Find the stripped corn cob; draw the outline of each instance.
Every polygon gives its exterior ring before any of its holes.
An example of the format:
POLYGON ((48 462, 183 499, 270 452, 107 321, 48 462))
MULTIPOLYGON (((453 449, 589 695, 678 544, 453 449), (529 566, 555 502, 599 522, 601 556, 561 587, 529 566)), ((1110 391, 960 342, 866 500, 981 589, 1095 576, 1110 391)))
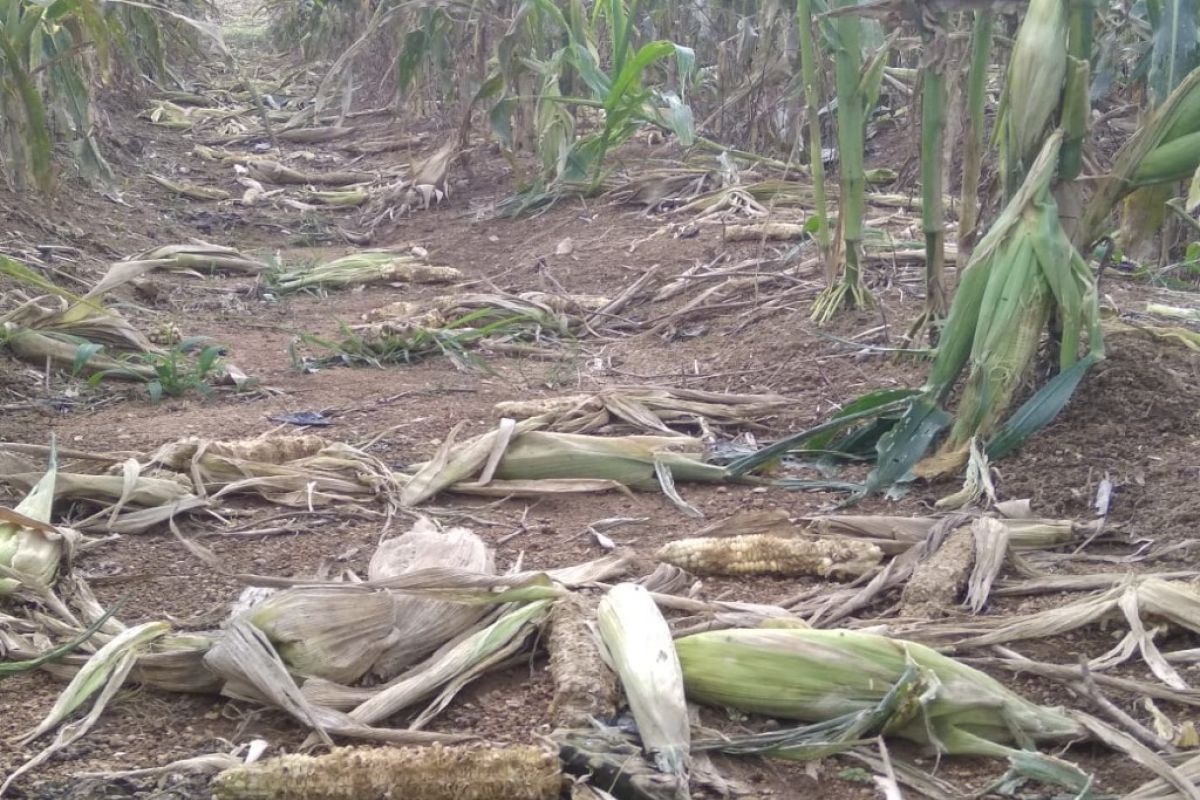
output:
POLYGON ((322 756, 288 755, 226 770, 213 781, 213 796, 219 800, 413 800, 554 800, 561 792, 561 774, 556 755, 531 746, 496 749, 434 746, 427 748, 338 748, 322 756))
POLYGON ((657 552, 658 559, 698 574, 733 575, 757 574, 814 575, 824 577, 854 577, 862 574, 882 560, 882 551, 875 545, 867 542, 836 537, 782 537, 765 534, 684 539, 669 543, 657 552))

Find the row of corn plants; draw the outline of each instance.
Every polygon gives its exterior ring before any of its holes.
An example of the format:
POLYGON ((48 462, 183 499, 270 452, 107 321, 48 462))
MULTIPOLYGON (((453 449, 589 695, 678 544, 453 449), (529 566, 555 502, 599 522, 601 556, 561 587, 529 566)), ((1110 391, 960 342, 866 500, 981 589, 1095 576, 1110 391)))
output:
MULTIPOLYGON (((1104 356, 1094 275, 1082 254, 1111 232, 1113 214, 1122 200, 1148 189, 1170 188, 1169 197, 1200 165, 1200 68, 1176 79, 1159 105, 1147 114, 1102 177, 1080 180, 1091 109, 1094 13, 1089 3, 1060 0, 1032 0, 1015 37, 1003 85, 996 131, 1004 206, 974 249, 961 275, 925 385, 916 391, 875 391, 848 405, 836 418, 744 458, 732 466, 734 474, 748 473, 794 449, 872 449, 878 463, 859 491, 891 491, 916 477, 930 477, 963 469, 974 451, 998 458, 1012 450, 1061 411, 1090 366, 1104 356), (1059 372, 1013 413, 1012 407, 1034 364, 1044 335, 1053 328, 1058 352, 1059 372), (943 407, 953 391, 962 388, 953 414, 943 407)), ((988 46, 991 22, 986 11, 976 17, 968 99, 973 115, 981 112, 979 52, 988 46)), ((923 122, 935 129, 922 131, 923 141, 935 141, 941 132, 939 75, 925 75, 923 122)), ((927 245, 939 248, 935 229, 943 221, 926 219, 927 245)), ((937 159, 939 147, 922 147, 926 160, 937 159)), ((838 212, 844 216, 858 211, 844 200, 838 212)), ((940 269, 940 262, 931 251, 927 266, 940 269)), ((925 178, 936 180, 935 170, 926 165, 925 178)))
POLYGON ((56 180, 55 146, 61 144, 70 151, 70 160, 84 177, 103 180, 111 175, 100 149, 93 100, 96 88, 135 74, 158 80, 168 75, 166 52, 191 39, 185 26, 179 26, 158 7, 138 2, 87 0, 55 0, 41 3, 30 0, 0 0, 0 172, 13 189, 51 191, 56 180))

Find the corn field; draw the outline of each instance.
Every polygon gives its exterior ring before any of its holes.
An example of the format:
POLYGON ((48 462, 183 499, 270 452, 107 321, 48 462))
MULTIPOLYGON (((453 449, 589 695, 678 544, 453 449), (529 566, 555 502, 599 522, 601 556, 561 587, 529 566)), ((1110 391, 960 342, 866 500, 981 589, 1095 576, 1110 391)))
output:
POLYGON ((1200 417, 1200 10, 1194 0, 937 0, 725 0, 0 0, 0 738, 0 797, 640 800, 704 797, 1199 799, 1200 570, 1194 557, 1200 417))

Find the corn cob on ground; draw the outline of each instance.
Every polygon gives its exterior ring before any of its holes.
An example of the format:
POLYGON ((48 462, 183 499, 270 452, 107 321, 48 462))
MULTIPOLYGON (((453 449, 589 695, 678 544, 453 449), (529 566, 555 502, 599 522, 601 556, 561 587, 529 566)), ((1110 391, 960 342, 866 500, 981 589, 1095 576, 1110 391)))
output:
POLYGON ((551 719, 557 728, 586 728, 591 718, 604 719, 614 715, 619 697, 616 675, 603 661, 589 622, 594 616, 596 602, 573 592, 556 601, 551 611, 547 647, 550 657, 549 669, 554 681, 555 691, 551 707, 551 719))
POLYGON ((556 755, 534 747, 516 747, 499 749, 444 747, 436 745, 426 748, 338 748, 322 756, 288 755, 227 770, 218 775, 212 785, 215 800, 553 800, 559 796, 563 780, 556 755))
POLYGON ((657 552, 657 559, 698 574, 723 575, 771 574, 786 575, 814 575, 822 577, 856 577, 880 563, 882 556, 881 548, 868 542, 837 537, 783 537, 766 534, 752 534, 739 536, 683 539, 668 543, 657 552))

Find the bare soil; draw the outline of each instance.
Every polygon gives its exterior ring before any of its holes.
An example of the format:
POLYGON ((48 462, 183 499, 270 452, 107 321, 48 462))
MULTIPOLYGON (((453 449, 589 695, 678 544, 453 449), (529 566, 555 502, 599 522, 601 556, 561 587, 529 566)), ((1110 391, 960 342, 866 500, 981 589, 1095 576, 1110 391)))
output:
MULTIPOLYGON (((444 287, 379 287, 277 298, 256 280, 155 275, 151 292, 125 296, 131 317, 152 327, 166 322, 229 346, 228 359, 272 389, 271 394, 188 396, 152 404, 141 389, 92 388, 0 354, 0 441, 44 444, 53 432, 64 447, 145 452, 186 435, 225 439, 255 436, 277 427, 270 417, 294 411, 325 411, 336 423, 316 432, 350 444, 371 441, 370 451, 397 467, 427 458, 455 424, 466 420, 465 436, 495 425, 494 403, 621 385, 649 384, 741 392, 775 392, 795 398, 794 409, 757 434, 761 441, 801 429, 869 388, 920 385, 924 366, 864 350, 864 344, 895 346, 920 307, 918 267, 876 263, 866 276, 878 306, 842 314, 822 330, 809 322, 809 296, 769 315, 746 316, 770 294, 741 307, 710 310, 658 334, 642 332, 609 341, 582 340, 551 361, 486 354, 489 372, 460 372, 445 358, 381 370, 330 368, 307 375, 294 368, 288 352, 299 334, 336 335, 339 326, 386 302, 440 295, 444 287)), ((1095 552, 1128 553, 1131 542, 1173 543, 1191 539, 1200 520, 1200 358, 1180 346, 1114 335, 1107 360, 1092 372, 1060 418, 1016 455, 996 465, 1002 499, 1030 497, 1041 514, 1087 520, 1101 479, 1114 483, 1109 540, 1096 543, 1095 552)), ((304 263, 352 251, 335 226, 355 227, 356 216, 182 200, 145 178, 150 171, 242 193, 231 168, 190 154, 198 135, 168 131, 133 116, 145 100, 134 95, 109 104, 107 145, 121 183, 106 195, 70 179, 50 201, 0 195, 0 251, 36 257, 71 289, 93 283, 108 262, 156 245, 198 237, 287 263, 304 263)), ((478 140, 467 168, 454 171, 450 201, 384 226, 372 246, 421 245, 434 263, 456 266, 481 287, 613 294, 655 264, 669 277, 728 252, 730 260, 767 257, 763 270, 780 269, 782 248, 723 243, 720 225, 704 225, 694 238, 649 237, 673 219, 597 201, 566 200, 539 216, 506 221, 482 214, 517 185, 506 162, 478 140), (571 254, 555 254, 558 243, 570 237, 571 254)), ((298 746, 306 733, 282 715, 218 697, 175 695, 131 686, 120 693, 93 732, 15 787, 15 796, 30 798, 206 797, 205 779, 81 780, 80 773, 153 766, 264 737, 274 753, 298 746)), ((649 562, 656 547, 742 510, 780 508, 797 517, 828 509, 840 495, 778 489, 684 486, 681 491, 706 519, 690 520, 659 494, 552 497, 477 510, 475 526, 505 567, 521 556, 528 568, 566 566, 601 554, 586 525, 603 517, 649 517, 649 525, 616 530, 611 537, 649 562)), ((242 587, 194 558, 169 535, 160 532, 119 538, 82 555, 76 564, 105 606, 128 595, 121 618, 130 623, 162 618, 201 628, 222 616, 242 587)), ((326 515, 278 517, 281 510, 247 502, 229 511, 239 523, 283 528, 266 536, 222 536, 202 521, 183 524, 233 572, 308 576, 329 562, 362 572, 380 535, 380 522, 345 508, 326 515)), ((486 677, 467 688, 432 727, 525 743, 548 730, 551 687, 540 658, 486 677)), ((842 758, 807 767, 772 761, 717 759, 721 769, 762 796, 864 798, 877 795, 842 758)), ((9 741, 44 716, 62 685, 41 672, 0 681, 0 737, 9 741)), ((316 164, 391 172, 434 150, 448 132, 388 121, 408 133, 428 133, 425 145, 353 161, 333 144, 284 148, 287 155, 309 150, 316 164)), ((1078 746, 1068 756, 1095 772, 1100 789, 1118 793, 1146 780, 1146 774, 1106 751, 1078 746)), ((772 602, 795 593, 804 581, 706 579, 703 598, 772 602)), ((902 500, 865 499, 861 512, 920 513, 958 486, 919 484, 902 500)), ((1004 770, 993 761, 943 760, 937 774, 971 789, 981 789, 1004 770)), ((1105 288, 1123 308, 1160 296, 1158 289, 1115 278, 1105 288)), ((1000 676, 1038 701, 1077 704, 1057 684, 1000 676)), ((1096 642, 1074 637, 1048 644, 1039 656, 1071 665, 1096 642)), ((707 287, 699 282, 673 303, 635 306, 628 316, 643 323, 659 320, 707 287)), ((1063 569, 1176 569, 1196 566, 1191 550, 1171 555, 1174 563, 1067 566, 1063 569)), ((0 749, 0 774, 32 755, 40 743, 0 749)), ((706 710, 705 721, 732 730, 724 715, 706 710)), ((1195 305, 1195 299, 1173 293, 1168 302, 1195 305)), ((1166 709, 1179 722, 1194 710, 1166 709)), ((816 270, 802 280, 820 286, 816 270)), ((1130 697, 1121 706, 1139 717, 1130 697)))

